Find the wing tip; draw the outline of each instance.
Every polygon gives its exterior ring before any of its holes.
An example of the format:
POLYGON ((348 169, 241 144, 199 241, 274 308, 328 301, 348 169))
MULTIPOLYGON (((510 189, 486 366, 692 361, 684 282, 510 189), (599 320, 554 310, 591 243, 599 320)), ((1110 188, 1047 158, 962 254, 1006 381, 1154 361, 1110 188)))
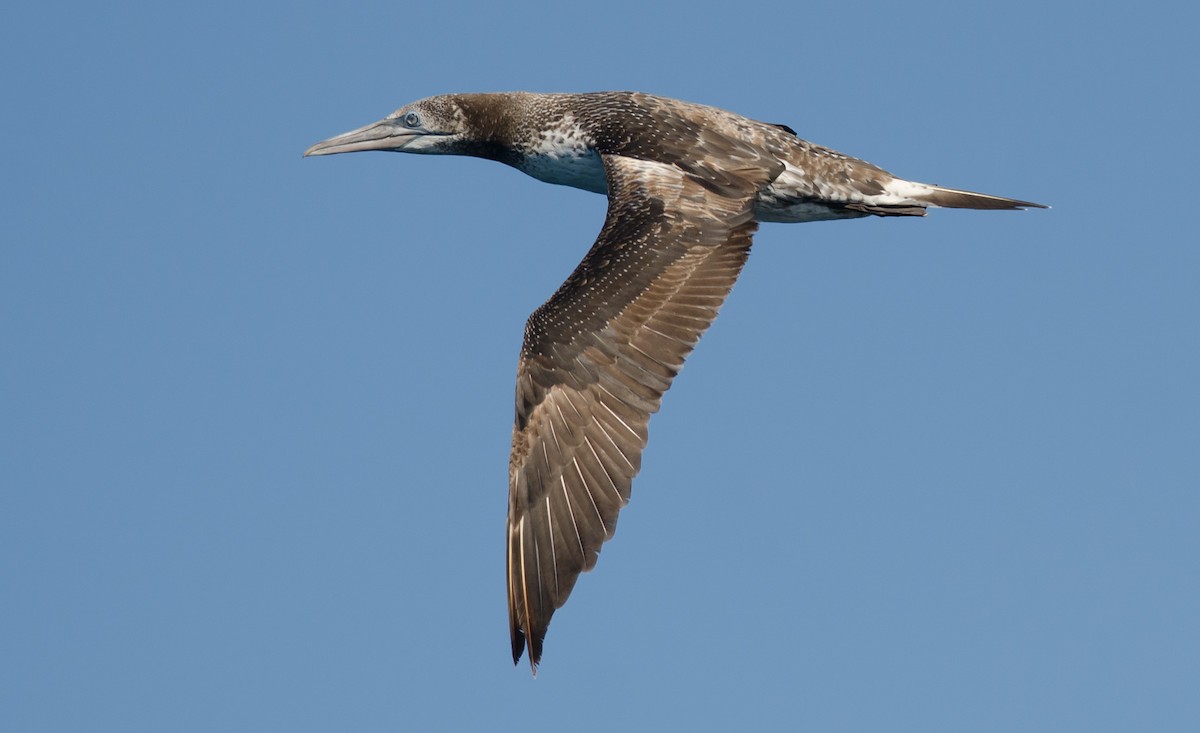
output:
MULTIPOLYGON (((511 629, 512 655, 514 666, 519 665, 520 661, 526 650, 526 642, 527 636, 523 629, 515 626, 511 629)), ((533 638, 529 636, 528 653, 532 676, 536 679, 541 657, 541 644, 533 644, 533 638)))
POLYGON ((524 635, 519 628, 513 627, 511 630, 511 636, 512 656, 514 665, 518 664, 524 653, 525 647, 524 635))
POLYGON ((546 628, 543 624, 540 633, 533 633, 524 574, 524 562, 521 543, 523 537, 524 519, 516 525, 520 528, 515 531, 510 523, 507 557, 508 575, 508 606, 511 647, 514 666, 518 665, 527 647, 532 674, 536 678, 538 665, 541 659, 542 643, 546 628))

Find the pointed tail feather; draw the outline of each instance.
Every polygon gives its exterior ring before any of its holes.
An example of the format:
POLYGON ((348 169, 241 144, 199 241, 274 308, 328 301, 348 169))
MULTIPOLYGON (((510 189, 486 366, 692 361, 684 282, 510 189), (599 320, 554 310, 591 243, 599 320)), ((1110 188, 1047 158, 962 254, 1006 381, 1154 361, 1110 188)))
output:
POLYGON ((1020 200, 980 193, 906 181, 898 182, 902 191, 894 191, 924 204, 948 208, 982 209, 991 210, 1018 210, 1026 208, 1050 208, 1046 205, 1020 200))

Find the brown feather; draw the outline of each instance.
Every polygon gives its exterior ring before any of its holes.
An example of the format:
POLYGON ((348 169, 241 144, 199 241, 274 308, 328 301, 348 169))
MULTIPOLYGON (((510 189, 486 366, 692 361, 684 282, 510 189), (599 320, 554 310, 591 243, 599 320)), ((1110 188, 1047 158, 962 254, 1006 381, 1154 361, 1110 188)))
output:
POLYGON ((747 258, 755 225, 752 208, 755 192, 771 174, 770 168, 743 168, 738 175, 687 171, 677 166, 609 154, 603 157, 611 199, 605 224, 593 248, 555 295, 529 318, 518 371, 517 404, 510 469, 508 577, 509 618, 514 662, 527 647, 535 671, 551 615, 565 602, 579 574, 594 567, 600 547, 615 531, 618 513, 628 499, 647 439, 648 420, 704 330, 711 324, 747 258))

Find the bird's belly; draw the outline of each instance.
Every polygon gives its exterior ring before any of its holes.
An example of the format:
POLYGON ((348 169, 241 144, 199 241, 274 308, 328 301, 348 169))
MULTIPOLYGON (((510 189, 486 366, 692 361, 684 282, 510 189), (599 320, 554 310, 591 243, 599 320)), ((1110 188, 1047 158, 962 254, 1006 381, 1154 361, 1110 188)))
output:
POLYGON ((516 167, 532 177, 545 182, 573 187, 601 194, 607 194, 607 181, 602 161, 599 154, 588 148, 563 152, 535 153, 525 155, 516 163, 516 167))
MULTIPOLYGON (((549 183, 568 186, 607 195, 607 179, 600 155, 590 148, 527 152, 514 164, 518 169, 539 180, 549 183)), ((836 204, 830 205, 821 202, 819 198, 797 186, 788 176, 782 176, 760 192, 755 201, 755 216, 758 221, 790 223, 856 218, 867 215, 860 212, 848 210, 836 204)))

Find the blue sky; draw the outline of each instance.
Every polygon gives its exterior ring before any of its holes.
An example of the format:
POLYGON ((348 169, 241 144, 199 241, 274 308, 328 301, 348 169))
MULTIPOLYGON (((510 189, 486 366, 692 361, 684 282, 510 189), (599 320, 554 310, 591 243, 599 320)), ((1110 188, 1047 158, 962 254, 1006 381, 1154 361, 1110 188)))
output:
POLYGON ((0 57, 5 103, 0 202, 0 729, 18 731, 498 730, 558 727, 567 730, 1107 731, 1200 729, 1200 286, 1200 251, 1194 229, 1196 9, 1181 2, 1106 9, 1080 4, 650 4, 406 5, 279 5, 256 3, 26 5, 9 11, 0 57), (763 226, 744 277, 654 418, 643 470, 616 537, 551 626, 539 678, 509 663, 503 580, 503 532, 515 362, 525 317, 558 286, 589 246, 603 220, 604 200, 479 160, 369 154, 302 160, 304 148, 430 93, 636 89, 727 107, 915 179, 1053 204, 1053 210, 1012 213, 933 211, 928 218, 763 226))

